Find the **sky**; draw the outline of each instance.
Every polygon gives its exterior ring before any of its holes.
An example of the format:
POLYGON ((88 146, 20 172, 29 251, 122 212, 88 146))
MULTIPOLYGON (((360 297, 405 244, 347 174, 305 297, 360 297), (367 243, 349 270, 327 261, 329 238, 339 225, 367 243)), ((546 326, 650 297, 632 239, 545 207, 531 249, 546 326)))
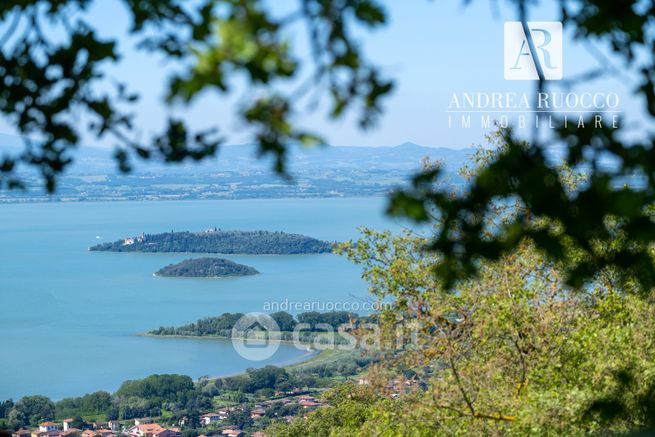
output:
MULTIPOLYGON (((357 32, 369 58, 383 67, 385 73, 397 81, 393 95, 384 102, 385 113, 376 128, 361 131, 352 117, 335 122, 326 117, 327 104, 312 112, 304 104, 297 119, 299 125, 319 132, 332 146, 393 146, 408 141, 423 145, 462 148, 481 143, 489 129, 478 127, 465 128, 449 126, 446 112, 453 93, 470 92, 531 92, 534 81, 505 81, 503 75, 503 23, 517 18, 509 1, 474 0, 467 6, 463 1, 385 0, 390 22, 384 28, 371 32, 357 32)), ((214 92, 205 93, 188 107, 167 108, 163 103, 166 79, 176 69, 161 59, 135 50, 136 40, 127 37, 128 15, 118 0, 96 1, 90 10, 90 20, 103 36, 119 36, 119 49, 124 55, 120 65, 108 69, 109 79, 125 81, 142 95, 136 111, 138 129, 144 136, 157 132, 170 114, 181 115, 198 128, 218 125, 230 145, 251 141, 248 132, 234 116, 240 95, 224 96, 214 92)), ((610 77, 584 86, 591 91, 614 92, 620 95, 624 116, 635 122, 643 122, 642 102, 632 98, 624 80, 610 77)), ((597 65, 597 60, 581 45, 574 42, 569 31, 564 38, 564 76, 569 77, 597 65)), ((550 21, 558 19, 555 1, 543 1, 527 17, 533 21, 550 21)), ((296 2, 292 0, 271 0, 270 6, 281 13, 296 2)), ((291 33, 293 43, 303 51, 304 39, 303 29, 294 29, 291 33)), ((111 142, 85 138, 85 143, 94 146, 112 146, 111 142)), ((10 126, 0 124, 0 133, 13 134, 10 126)))

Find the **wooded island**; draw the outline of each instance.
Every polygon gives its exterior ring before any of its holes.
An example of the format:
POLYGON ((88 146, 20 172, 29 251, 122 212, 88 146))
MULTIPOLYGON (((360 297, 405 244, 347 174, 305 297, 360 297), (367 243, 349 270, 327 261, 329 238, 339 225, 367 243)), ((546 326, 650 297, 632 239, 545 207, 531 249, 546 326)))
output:
POLYGON ((234 276, 243 276, 254 275, 260 273, 255 268, 225 259, 219 258, 198 258, 194 259, 188 259, 181 262, 164 267, 155 273, 155 276, 172 277, 212 278, 216 278, 234 276))
POLYGON ((293 234, 282 232, 260 231, 228 231, 215 228, 202 232, 172 232, 157 234, 145 234, 135 237, 130 237, 113 242, 100 244, 90 247, 90 251, 135 252, 164 253, 211 253, 234 254, 278 254, 282 255, 295 254, 309 254, 330 253, 332 249, 332 243, 297 234, 293 234))

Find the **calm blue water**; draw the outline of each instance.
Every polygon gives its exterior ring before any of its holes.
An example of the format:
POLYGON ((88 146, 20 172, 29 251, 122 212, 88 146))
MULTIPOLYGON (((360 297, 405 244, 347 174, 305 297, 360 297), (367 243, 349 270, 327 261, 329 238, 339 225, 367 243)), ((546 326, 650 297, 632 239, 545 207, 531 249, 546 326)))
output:
POLYGON ((257 276, 217 280, 153 277, 152 273, 163 266, 190 257, 183 255, 99 253, 87 251, 88 247, 102 241, 112 241, 126 236, 175 230, 202 230, 212 227, 247 230, 263 229, 300 233, 327 240, 341 240, 358 237, 357 227, 394 228, 394 224, 383 216, 384 199, 321 199, 154 202, 65 203, 0 205, 0 399, 41 393, 56 399, 102 389, 115 391, 123 380, 143 377, 156 373, 182 373, 193 377, 226 375, 269 363, 282 364, 301 359, 306 352, 284 345, 269 361, 254 363, 241 358, 227 341, 147 338, 133 335, 159 326, 187 323, 202 317, 228 312, 264 311, 265 301, 287 299, 298 301, 361 301, 367 298, 366 285, 360 278, 360 270, 343 258, 333 255, 287 256, 225 256, 232 260, 254 266, 263 274, 257 276))

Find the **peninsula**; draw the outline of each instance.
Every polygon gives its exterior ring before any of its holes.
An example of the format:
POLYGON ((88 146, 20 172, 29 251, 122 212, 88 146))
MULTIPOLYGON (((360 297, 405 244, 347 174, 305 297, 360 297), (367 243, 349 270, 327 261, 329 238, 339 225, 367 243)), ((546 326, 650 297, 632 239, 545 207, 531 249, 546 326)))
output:
POLYGON ((333 250, 331 243, 302 235, 281 232, 259 231, 229 231, 214 228, 201 232, 172 232, 157 234, 143 234, 108 243, 99 244, 88 248, 92 251, 167 253, 210 253, 233 254, 277 254, 281 255, 298 254, 312 254, 329 253, 333 250))
POLYGON ((228 277, 233 276, 243 276, 254 275, 259 273, 255 268, 225 259, 219 258, 198 258, 194 259, 188 259, 181 262, 164 267, 155 273, 155 276, 170 277, 212 278, 228 277))

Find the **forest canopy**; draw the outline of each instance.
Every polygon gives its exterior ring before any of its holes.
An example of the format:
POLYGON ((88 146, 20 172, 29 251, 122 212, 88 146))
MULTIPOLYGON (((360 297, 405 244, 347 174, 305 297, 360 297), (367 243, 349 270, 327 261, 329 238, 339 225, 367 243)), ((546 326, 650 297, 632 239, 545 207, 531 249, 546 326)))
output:
POLYGON ((95 251, 166 253, 210 253, 233 254, 278 254, 282 255, 331 253, 332 249, 332 243, 319 240, 302 235, 282 232, 258 231, 229 231, 217 229, 212 229, 204 232, 173 232, 157 234, 145 234, 135 237, 131 237, 111 243, 104 243, 93 246, 88 250, 95 251))
POLYGON ((156 272, 155 276, 170 277, 214 278, 234 276, 243 276, 254 275, 259 273, 255 268, 234 262, 226 259, 218 258, 195 258, 182 261, 182 262, 166 266, 156 272))

